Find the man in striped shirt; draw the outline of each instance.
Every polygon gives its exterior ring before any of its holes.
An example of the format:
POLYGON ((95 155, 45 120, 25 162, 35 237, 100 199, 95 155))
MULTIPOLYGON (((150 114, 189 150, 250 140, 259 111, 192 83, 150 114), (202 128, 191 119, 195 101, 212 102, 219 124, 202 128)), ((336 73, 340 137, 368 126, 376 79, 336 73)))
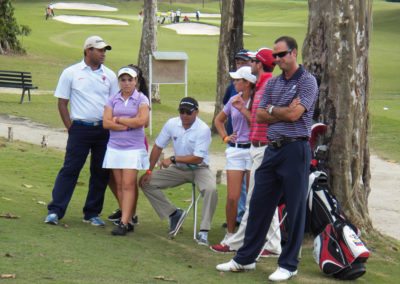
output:
POLYGON ((257 111, 257 122, 267 122, 269 126, 267 132, 269 142, 261 165, 255 173, 255 185, 250 204, 249 214, 244 243, 235 256, 230 262, 218 265, 217 269, 221 271, 239 271, 255 269, 255 261, 264 244, 264 237, 280 200, 284 197, 287 209, 289 226, 288 239, 278 260, 278 267, 274 273, 269 276, 269 281, 283 281, 297 275, 298 255, 304 235, 309 168, 311 155, 308 139, 310 137, 313 112, 318 93, 317 80, 297 62, 298 49, 296 39, 285 36, 279 38, 275 41, 273 55, 276 63, 283 72, 278 76, 268 81, 265 93, 257 111))
MULTIPOLYGON (((255 171, 260 165, 263 159, 264 153, 267 146, 267 123, 257 123, 256 118, 256 111, 265 91, 266 84, 272 76, 272 72, 275 66, 274 59, 272 55, 272 50, 268 48, 260 48, 256 53, 247 53, 251 59, 251 63, 252 73, 257 76, 255 92, 251 108, 247 111, 251 111, 250 130, 250 138, 251 144, 250 152, 253 162, 250 174, 250 179, 246 202, 246 209, 239 228, 237 232, 227 239, 224 239, 222 243, 211 246, 211 250, 221 253, 233 252, 238 250, 243 244, 244 237, 247 224, 249 205, 254 186, 254 177, 255 171)), ((281 250, 278 212, 276 211, 266 237, 269 241, 266 247, 262 252, 261 257, 279 256, 281 250)))

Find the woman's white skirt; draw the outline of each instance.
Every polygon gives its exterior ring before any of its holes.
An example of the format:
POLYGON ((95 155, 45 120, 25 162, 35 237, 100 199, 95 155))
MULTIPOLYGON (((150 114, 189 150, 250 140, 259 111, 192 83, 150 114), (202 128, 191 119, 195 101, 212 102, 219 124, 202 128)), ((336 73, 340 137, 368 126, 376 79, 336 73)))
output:
POLYGON ((103 168, 110 169, 130 169, 145 170, 149 168, 149 157, 147 151, 143 149, 127 150, 114 149, 109 147, 107 147, 106 153, 103 162, 103 168))

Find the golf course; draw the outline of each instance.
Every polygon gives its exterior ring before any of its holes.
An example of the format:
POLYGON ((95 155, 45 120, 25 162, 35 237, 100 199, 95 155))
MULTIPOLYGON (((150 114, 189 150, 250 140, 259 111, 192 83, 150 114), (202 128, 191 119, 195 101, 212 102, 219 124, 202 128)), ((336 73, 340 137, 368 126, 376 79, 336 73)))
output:
MULTIPOLYGON (((240 283, 264 283, 277 266, 276 258, 261 258, 255 271, 244 273, 224 273, 216 271, 215 266, 232 258, 234 254, 217 254, 205 246, 199 246, 193 239, 193 216, 189 215, 183 226, 183 230, 172 240, 168 238, 168 222, 160 220, 143 194, 139 194, 138 209, 139 223, 134 233, 124 237, 113 237, 110 233, 114 225, 109 221, 103 229, 82 223, 82 208, 86 196, 90 171, 87 163, 82 172, 66 214, 58 226, 44 225, 44 220, 55 179, 64 159, 63 150, 17 141, 9 142, 6 137, 0 137, 0 283, 240 283)), ((30 26, 31 34, 18 38, 27 52, 23 55, 0 55, 0 70, 31 71, 33 84, 39 88, 32 91, 32 101, 19 104, 21 89, 0 89, 0 117, 26 120, 59 131, 64 131, 57 107, 57 99, 53 96, 60 74, 67 67, 83 59, 83 41, 90 35, 99 35, 113 47, 106 54, 105 65, 115 71, 128 64, 137 63, 143 24, 137 19, 144 1, 104 0, 85 0, 83 3, 105 5, 116 10, 54 9, 55 16, 45 20, 45 9, 49 2, 36 0, 14 0, 13 4, 17 24, 30 26), (100 23, 69 23, 57 20, 57 16, 101 17, 100 23), (128 24, 113 24, 117 21, 128 24)), ((369 144, 371 154, 395 164, 400 163, 400 84, 395 71, 400 63, 400 4, 375 0, 373 4, 373 21, 369 54, 370 86, 369 110, 370 114, 369 144)), ((179 51, 188 54, 188 95, 196 98, 200 103, 200 117, 210 126, 213 116, 213 105, 216 96, 218 43, 219 36, 199 32, 180 34, 173 29, 165 28, 166 23, 157 27, 158 51, 179 51)), ((304 0, 246 0, 244 20, 244 48, 255 51, 261 47, 272 47, 275 39, 284 34, 298 39, 300 51, 307 31, 308 17, 308 3, 304 0)), ((366 265, 367 273, 356 283, 398 283, 400 275, 400 241, 380 233, 363 231, 362 238, 372 253, 366 265)), ((167 119, 178 115, 178 103, 185 93, 185 85, 160 85, 161 103, 153 104, 153 135, 147 135, 151 145, 167 119)), ((219 28, 220 1, 159 1, 158 9, 163 12, 180 9, 184 13, 194 13, 198 8, 202 14, 199 23, 219 28)), ((306 235, 303 245, 298 275, 289 283, 336 283, 334 279, 323 275, 313 258, 313 238, 306 235)), ((218 205, 209 236, 210 244, 218 243, 224 236, 226 185, 218 184, 218 205)), ((190 204, 191 184, 164 193, 178 207, 185 208, 190 204)), ((103 220, 118 207, 111 191, 107 190, 102 216, 103 220)), ((209 152, 222 156, 225 148, 219 136, 215 135, 209 152)), ((274 75, 280 74, 280 69, 275 68, 274 75)), ((63 1, 63 3, 76 3, 79 1, 63 1)), ((371 189, 385 191, 384 187, 371 189)), ((398 203, 398 195, 392 199, 398 203)), ((195 29, 201 29, 201 25, 196 25, 195 29)), ((193 16, 191 22, 197 22, 193 16)))

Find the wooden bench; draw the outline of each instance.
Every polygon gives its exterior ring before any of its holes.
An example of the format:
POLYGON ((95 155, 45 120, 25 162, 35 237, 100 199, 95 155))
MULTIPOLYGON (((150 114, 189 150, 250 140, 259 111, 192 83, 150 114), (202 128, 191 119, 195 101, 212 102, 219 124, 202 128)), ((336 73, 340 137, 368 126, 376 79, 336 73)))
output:
POLYGON ((28 92, 28 97, 29 101, 31 101, 31 97, 30 90, 33 89, 38 89, 38 87, 37 86, 33 86, 32 81, 32 77, 30 72, 12 71, 0 70, 0 87, 13 88, 18 88, 22 89, 22 93, 20 103, 22 104, 24 99, 25 93, 27 90, 28 92))

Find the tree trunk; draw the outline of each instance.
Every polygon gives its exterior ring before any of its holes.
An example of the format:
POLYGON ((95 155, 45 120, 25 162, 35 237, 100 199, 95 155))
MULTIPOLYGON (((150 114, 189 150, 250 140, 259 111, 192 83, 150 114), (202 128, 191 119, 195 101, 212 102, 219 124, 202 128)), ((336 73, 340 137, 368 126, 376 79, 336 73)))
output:
POLYGON ((303 48, 303 56, 305 67, 315 75, 320 83, 320 92, 317 107, 320 121, 328 125, 325 141, 328 146, 328 169, 331 187, 351 221, 362 228, 369 230, 372 226, 368 211, 368 196, 371 190, 370 185, 370 159, 368 139, 369 119, 368 103, 369 97, 369 71, 368 58, 372 13, 372 0, 327 1, 309 0, 309 16, 308 31, 303 48))
POLYGON ((222 108, 222 100, 226 90, 230 82, 230 78, 228 72, 235 69, 235 63, 234 56, 239 50, 243 48, 243 27, 244 5, 245 0, 222 0, 222 8, 220 30, 219 48, 218 52, 217 75, 217 90, 214 115, 212 123, 212 129, 213 133, 217 133, 214 123, 215 118, 222 108))
MULTIPOLYGON (((149 87, 149 56, 152 52, 157 50, 157 23, 155 14, 157 10, 157 0, 144 0, 144 4, 143 15, 144 16, 143 23, 141 41, 139 54, 138 59, 138 65, 142 70, 147 84, 149 87)), ((153 102, 160 102, 160 98, 158 85, 151 85, 152 92, 151 97, 153 102)))

